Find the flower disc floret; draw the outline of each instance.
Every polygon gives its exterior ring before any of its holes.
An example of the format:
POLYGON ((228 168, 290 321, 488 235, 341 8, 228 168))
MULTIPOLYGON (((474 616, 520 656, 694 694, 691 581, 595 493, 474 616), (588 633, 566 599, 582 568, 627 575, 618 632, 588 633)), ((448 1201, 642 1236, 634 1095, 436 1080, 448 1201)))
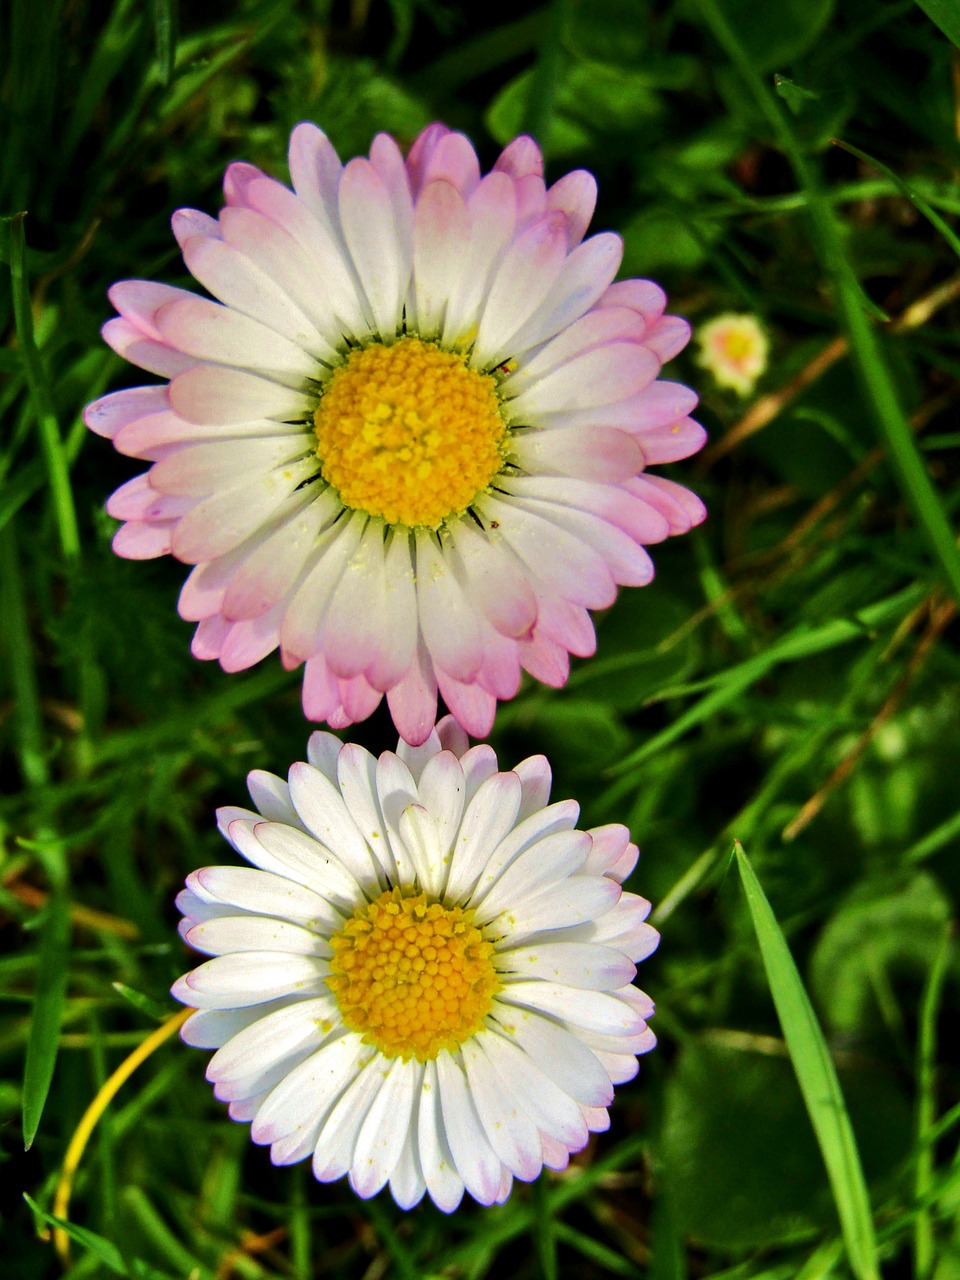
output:
POLYGON ((469 368, 463 356, 412 337, 405 337, 390 346, 378 343, 350 353, 325 384, 314 418, 323 478, 336 488, 344 505, 384 519, 386 523, 434 529, 451 517, 462 515, 503 467, 505 432, 494 377, 469 368))
POLYGON ((335 994, 344 1022, 388 1057, 435 1059, 441 1049, 454 1050, 481 1028, 500 983, 492 962, 493 946, 473 923, 474 912, 430 901, 425 893, 405 892, 397 887, 386 891, 369 904, 361 904, 331 941, 333 956, 328 984, 335 994))

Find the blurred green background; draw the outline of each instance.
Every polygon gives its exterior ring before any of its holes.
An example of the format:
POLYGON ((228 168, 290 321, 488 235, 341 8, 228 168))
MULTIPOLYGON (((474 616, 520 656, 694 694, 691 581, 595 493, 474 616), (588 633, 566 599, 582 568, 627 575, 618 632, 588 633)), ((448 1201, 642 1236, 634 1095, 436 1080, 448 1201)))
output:
MULTIPOLYGON (((115 559, 105 497, 140 468, 83 429, 81 407, 106 390, 142 380, 100 343, 110 282, 135 275, 188 285, 168 224, 181 204, 217 212, 224 165, 241 157, 284 179, 286 139, 296 121, 314 119, 348 158, 384 129, 406 144, 432 118, 469 133, 487 166, 514 133, 532 130, 546 149, 549 178, 587 166, 601 184, 595 227, 623 233, 626 275, 653 275, 695 327, 725 310, 756 314, 771 337, 770 366, 749 397, 721 389, 688 349, 668 373, 699 388, 710 445, 671 473, 705 497, 711 517, 698 533, 654 549, 658 578, 598 620, 599 650, 559 693, 531 685, 498 714, 493 740, 505 768, 532 751, 551 755, 557 795, 580 799, 586 824, 628 821, 643 856, 629 887, 653 899, 663 942, 638 979, 657 1001, 660 1046, 616 1097, 611 1126, 563 1174, 518 1187, 503 1208, 399 1212, 386 1195, 364 1204, 343 1183, 321 1188, 304 1168, 277 1170, 212 1098, 202 1055, 169 1041, 124 1086, 87 1147, 74 1190, 71 1276, 238 1278, 720 1277, 739 1280, 872 1274, 844 1254, 836 1205, 785 1044, 730 850, 741 839, 787 937, 830 1049, 860 1148, 883 1275, 935 1280, 960 1278, 958 967, 953 931, 960 885, 960 670, 956 642, 960 331, 960 7, 943 0, 572 0, 498 7, 424 1, 6 0, 0 8, 0 207, 4 266, 0 303, 0 754, 2 1071, 3 1276, 40 1280, 64 1271, 21 1192, 48 1213, 68 1142, 98 1086, 173 1009, 167 987, 191 963, 174 930, 173 897, 188 870, 230 858, 211 821, 217 804, 243 802, 249 768, 284 770, 305 751, 298 678, 272 658, 242 676, 195 662, 175 607, 183 566, 115 559)), ((379 752, 394 742, 382 712, 348 735, 379 752)))

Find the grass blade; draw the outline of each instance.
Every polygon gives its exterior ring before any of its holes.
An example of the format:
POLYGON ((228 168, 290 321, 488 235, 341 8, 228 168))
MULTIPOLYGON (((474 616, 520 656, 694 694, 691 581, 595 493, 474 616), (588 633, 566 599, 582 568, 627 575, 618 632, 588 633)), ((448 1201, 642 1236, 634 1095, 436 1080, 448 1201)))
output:
POLYGON ((69 945, 69 924, 68 901, 66 894, 58 888, 49 897, 46 917, 40 931, 36 992, 26 1054, 23 1100, 23 1132, 25 1148, 31 1147, 38 1129, 53 1076, 66 997, 69 945))
POLYGON ((101 1236, 87 1229, 68 1222, 43 1210, 28 1194, 24 1193, 24 1198, 38 1220, 47 1225, 63 1231, 72 1239, 100 1260, 111 1273, 129 1277, 130 1273, 119 1250, 113 1243, 101 1236))
POLYGON ((836 1073, 821 1029, 779 925, 740 842, 735 843, 735 856, 769 985, 793 1066, 825 1163, 841 1225, 846 1250, 851 1268, 859 1280, 879 1280, 875 1238, 869 1197, 853 1133, 836 1073))
POLYGON ((918 1212, 914 1227, 914 1273, 918 1280, 924 1280, 932 1274, 935 1263, 934 1231, 930 1206, 925 1202, 934 1181, 934 1149, 930 1137, 936 1118, 936 1074, 937 1024, 944 984, 948 973, 951 948, 951 936, 949 925, 943 934, 926 982, 921 1003, 917 1052, 917 1138, 918 1154, 914 1182, 915 1199, 922 1207, 918 1212))
POLYGON ((80 539, 68 464, 54 406, 50 381, 34 337, 33 318, 25 264, 24 214, 18 214, 8 220, 12 300, 17 336, 43 447, 63 556, 67 560, 75 560, 80 554, 80 539))
POLYGON ((918 5, 930 19, 947 37, 956 48, 960 49, 960 12, 954 0, 915 0, 918 5))

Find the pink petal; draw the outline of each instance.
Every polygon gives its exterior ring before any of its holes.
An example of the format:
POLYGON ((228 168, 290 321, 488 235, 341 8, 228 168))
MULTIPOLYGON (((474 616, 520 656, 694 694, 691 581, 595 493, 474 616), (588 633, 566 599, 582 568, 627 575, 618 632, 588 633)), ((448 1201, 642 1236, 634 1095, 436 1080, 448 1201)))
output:
POLYGON ((413 276, 416 304, 417 327, 422 336, 433 337, 440 330, 447 301, 456 286, 463 265, 464 247, 468 239, 468 216, 466 206, 458 190, 447 181, 431 181, 421 192, 414 212, 413 233, 413 276))
POLYGON ((628 306, 642 314, 649 324, 653 324, 662 314, 667 302, 666 296, 661 287, 651 281, 638 279, 630 279, 612 284, 603 296, 600 305, 628 306))
POLYGON ((507 637, 522 638, 529 634, 537 618, 537 601, 529 580, 516 560, 465 520, 453 532, 451 550, 468 598, 498 632, 507 637))
POLYGON ((418 531, 416 543, 416 579, 420 621, 424 641, 433 663, 458 680, 473 681, 482 662, 482 647, 478 633, 476 613, 457 580, 447 559, 437 545, 434 535, 418 531))
POLYGON ((520 423, 527 419, 535 423, 539 414, 551 412, 590 408, 621 400, 635 394, 655 379, 660 367, 657 357, 644 347, 632 343, 614 342, 587 351, 546 375, 516 397, 507 402, 506 410, 513 422, 520 423))
POLYGON ((113 350, 125 360, 161 377, 171 378, 196 364, 195 360, 164 344, 145 337, 142 331, 124 317, 108 320, 101 329, 102 337, 113 350))
POLYGON ((84 420, 87 426, 96 433, 107 438, 112 438, 128 424, 142 417, 159 413, 168 408, 167 389, 163 386, 149 386, 122 390, 102 397, 88 405, 84 411, 84 420))
POLYGON ((566 232, 564 215, 553 213, 537 222, 519 235, 508 250, 493 278, 483 309, 471 362, 476 366, 487 368, 497 363, 508 354, 510 341, 542 303, 559 275, 566 253, 566 232))
POLYGON ((559 688, 564 687, 569 675, 569 654, 564 647, 543 635, 535 633, 534 637, 527 641, 520 642, 520 653, 523 666, 534 678, 550 687, 559 688))
POLYGON ((288 161, 293 187, 298 197, 321 221, 334 222, 337 216, 337 189, 343 166, 334 147, 324 133, 312 123, 304 122, 296 126, 292 132, 288 150, 288 161))
POLYGON ((266 272, 246 255, 225 240, 196 236, 185 242, 183 252, 185 262, 192 275, 216 298, 227 306, 282 334, 305 349, 317 349, 322 340, 315 327, 303 312, 266 272))
POLYGON ((408 283, 411 264, 410 245, 401 240, 402 228, 397 226, 390 197, 382 180, 369 161, 357 157, 345 166, 339 187, 339 204, 343 234, 372 313, 376 329, 382 338, 391 338, 398 332, 402 302, 408 283))
POLYGON ((644 454, 633 439, 625 433, 611 428, 567 428, 549 431, 517 433, 512 442, 512 452, 524 470, 531 473, 558 476, 577 476, 586 480, 616 483, 638 474, 644 463, 644 454))
POLYGON ((505 174, 489 174, 481 182, 468 202, 469 235, 462 248, 461 269, 449 295, 442 340, 446 346, 455 346, 473 341, 481 308, 485 302, 489 282, 513 236, 516 222, 516 202, 513 184, 505 174))
POLYGON ((510 478, 511 490, 526 499, 537 499, 556 505, 560 508, 592 513, 615 525, 640 543, 654 543, 664 540, 669 534, 669 524, 656 508, 640 500, 625 488, 572 477, 539 475, 510 478))
POLYGON ((494 170, 505 172, 515 179, 521 179, 529 175, 543 176, 543 156, 534 139, 526 135, 521 135, 511 141, 495 162, 494 170))
POLYGON ((423 174, 431 156, 443 138, 450 133, 449 127, 439 122, 433 122, 421 131, 412 144, 408 153, 406 163, 412 190, 415 196, 423 184, 423 174))
MULTIPOLYGON (((594 308, 565 325, 557 335, 553 337, 531 355, 524 355, 519 358, 516 372, 508 376, 502 384, 503 393, 509 396, 516 395, 535 381, 577 356, 604 345, 619 341, 640 344, 645 328, 643 319, 629 308, 594 308)), ((564 269, 570 264, 569 257, 564 269)))
POLYGON ((662 363, 666 363, 687 345, 691 334, 691 326, 685 319, 673 316, 662 316, 652 327, 645 340, 645 344, 658 355, 662 363))
POLYGON ((171 227, 182 250, 187 240, 195 236, 208 236, 219 239, 220 232, 218 220, 203 212, 187 208, 183 208, 174 212, 171 219, 171 227))
POLYGON ((646 474, 634 478, 626 484, 629 489, 658 510, 668 522, 671 534, 680 534, 701 523, 706 518, 707 512, 703 503, 694 493, 666 478, 646 474))
POLYGON ((227 672, 235 672, 249 668, 271 653, 278 645, 279 607, 256 618, 235 622, 231 627, 225 639, 219 657, 222 668, 227 672))
POLYGON ((328 671, 325 660, 322 655, 316 655, 305 663, 302 691, 302 706, 305 717, 309 720, 318 722, 327 721, 339 705, 339 683, 328 671))
POLYGON ((594 213, 597 196, 597 185, 594 176, 585 170, 576 170, 565 175, 550 187, 547 193, 547 207, 551 210, 558 209, 566 215, 568 234, 568 249, 572 249, 582 241, 594 213))
POLYGON ((135 560, 156 558, 170 553, 171 549, 174 524, 146 524, 130 522, 118 529, 112 540, 112 549, 119 556, 135 560))
POLYGON ((210 365, 197 365, 174 378, 169 387, 169 399, 174 410, 182 419, 199 424, 239 424, 263 417, 285 422, 305 419, 309 412, 309 403, 303 393, 243 371, 210 365))
POLYGON ((616 598, 616 587, 604 559, 578 537, 574 537, 553 520, 545 517, 530 504, 503 501, 485 494, 476 506, 487 528, 498 524, 498 540, 513 551, 525 566, 533 581, 543 584, 547 591, 584 607, 594 609, 608 607, 616 598))
POLYGON ((476 153, 471 143, 462 133, 448 133, 440 137, 423 164, 419 176, 418 191, 433 181, 441 180, 450 183, 464 199, 468 199, 480 182, 480 168, 476 153))
POLYGON ((401 681, 387 692, 387 702, 395 725, 401 737, 412 746, 418 746, 428 738, 436 721, 437 705, 437 681, 428 654, 421 644, 417 658, 401 681))
POLYGON ((473 737, 485 737, 489 734, 495 715, 497 699, 476 683, 464 684, 447 675, 442 671, 438 671, 437 676, 439 690, 448 708, 467 732, 473 737))
POLYGON ((514 339, 514 356, 563 331, 564 327, 586 313, 596 303, 606 286, 618 270, 623 252, 622 239, 613 233, 602 233, 577 246, 565 260, 558 278, 538 309, 514 339))
POLYGON ((663 426, 637 433, 637 438, 647 463, 661 463, 677 461, 690 456, 703 447, 707 438, 705 430, 692 418, 684 418, 667 426, 663 426))
POLYGON ((163 306, 174 301, 196 298, 196 295, 182 289, 146 280, 125 280, 115 283, 108 291, 108 296, 115 309, 143 335, 159 342, 167 341, 155 324, 155 314, 163 306))

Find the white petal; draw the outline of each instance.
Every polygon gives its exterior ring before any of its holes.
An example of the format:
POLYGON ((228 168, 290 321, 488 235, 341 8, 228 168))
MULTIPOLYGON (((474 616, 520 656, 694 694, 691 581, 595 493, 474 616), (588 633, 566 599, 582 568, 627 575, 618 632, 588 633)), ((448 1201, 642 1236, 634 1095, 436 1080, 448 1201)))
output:
POLYGON ((392 878, 397 874, 397 867, 380 809, 377 787, 377 760, 364 748, 352 743, 342 747, 338 761, 338 779, 341 792, 353 820, 383 871, 392 878))
POLYGON ((378 887, 376 873, 366 841, 357 827, 340 791, 321 771, 308 764, 298 763, 290 767, 289 778, 291 798, 299 816, 310 833, 324 846, 333 851, 358 883, 366 889, 378 887))
POLYGON ((331 1181, 345 1175, 352 1165, 357 1137, 369 1110, 382 1086, 390 1068, 387 1062, 380 1054, 373 1054, 359 1070, 325 1120, 317 1139, 313 1162, 314 1176, 320 1181, 331 1181))
POLYGON ((517 909, 524 903, 578 871, 586 861, 592 841, 587 833, 574 830, 561 830, 543 837, 510 862, 509 866, 491 882, 487 874, 483 875, 471 897, 471 904, 477 908, 477 919, 485 923, 504 910, 517 909))
POLYGON ((529 935, 548 929, 557 929, 586 922, 606 912, 616 901, 621 891, 619 885, 604 877, 573 875, 537 895, 505 910, 502 916, 489 925, 491 936, 498 932, 511 941, 518 943, 529 935))
POLYGON ((405 1062, 399 1058, 394 1061, 365 1118, 358 1134, 350 1170, 350 1183, 357 1194, 366 1199, 380 1190, 393 1172, 400 1157, 411 1123, 413 1105, 419 1088, 422 1067, 415 1061, 405 1062))
POLYGON ((540 978, 578 988, 609 991, 632 981, 636 973, 636 966, 622 953, 611 947, 594 944, 559 941, 552 943, 538 943, 498 952, 495 961, 498 972, 522 978, 540 978))
POLYGON ((214 1054, 207 1067, 207 1079, 215 1083, 265 1072, 295 1054, 318 1049, 329 1033, 321 1028, 334 1003, 331 997, 294 1002, 261 1018, 235 1035, 214 1054))
POLYGON ((239 867, 209 867, 193 873, 206 892, 223 903, 233 905, 249 912, 275 916, 327 934, 338 928, 343 918, 318 894, 285 877, 267 872, 239 867))
POLYGON ((206 962, 179 980, 173 989, 178 999, 199 1008, 249 1007, 292 993, 311 996, 322 989, 329 967, 325 961, 307 956, 289 956, 282 953, 252 951, 221 956, 206 962))
POLYGON ((586 991, 547 981, 511 981, 505 984, 498 996, 498 1000, 521 1005, 561 1018, 577 1026, 606 1035, 625 1036, 636 1034, 643 1029, 642 1020, 625 1002, 612 995, 597 991, 586 991))
POLYGON ((465 1185, 458 1172, 447 1140, 442 1113, 440 1089, 436 1061, 428 1061, 425 1065, 419 1103, 417 1135, 421 1167, 431 1199, 443 1212, 451 1213, 461 1203, 465 1185))
POLYGON ((452 901, 465 900, 481 875, 492 852, 513 828, 519 808, 521 797, 520 780, 514 772, 495 774, 483 781, 466 807, 457 840, 453 850, 445 894, 452 901))
POLYGON ((613 1091, 609 1078, 594 1055, 577 1037, 548 1018, 524 1008, 505 1006, 495 1002, 493 1015, 504 1036, 513 1039, 554 1082, 565 1093, 582 1105, 606 1107, 612 1101, 613 1091))
POLYGON ((397 866, 397 872, 400 883, 412 883, 416 869, 399 831, 400 814, 411 804, 419 804, 419 794, 410 772, 397 755, 391 752, 383 752, 377 762, 376 779, 379 804, 397 866))
POLYGON ((478 1034, 476 1042, 486 1054, 500 1079, 503 1090, 515 1096, 541 1131, 563 1143, 568 1150, 580 1150, 587 1142, 588 1132, 579 1107, 572 1097, 559 1087, 514 1040, 492 1029, 485 1029, 478 1034))
POLYGON ((313 348, 320 357, 324 352, 321 336, 305 314, 264 271, 242 252, 219 238, 197 236, 188 240, 183 247, 184 259, 192 275, 215 297, 227 306, 283 335, 306 349, 313 348))
POLYGON ((553 213, 539 220, 520 234, 507 251, 491 283, 481 319, 471 362, 475 367, 488 368, 500 362, 511 350, 511 341, 541 304, 557 279, 566 254, 566 228, 564 215, 553 213))
POLYGON ((501 1162, 523 1181, 532 1181, 542 1169, 541 1147, 537 1127, 513 1094, 503 1089, 502 1082, 475 1037, 464 1043, 461 1050, 466 1069, 470 1094, 489 1142, 501 1162))
POLYGON ((442 342, 447 347, 466 345, 475 338, 481 310, 487 295, 488 284, 512 238, 516 221, 516 201, 513 184, 506 174, 492 173, 482 179, 468 201, 470 220, 469 239, 464 246, 461 271, 449 297, 445 318, 442 342))
POLYGON ((444 1131, 459 1175, 465 1187, 479 1203, 489 1205, 495 1201, 501 1185, 501 1162, 488 1142, 474 1105, 463 1069, 447 1050, 442 1050, 436 1060, 436 1064, 444 1131))
POLYGON ((369 1056, 370 1051, 358 1035, 348 1033, 326 1044, 294 1069, 274 1088, 257 1113, 251 1132, 254 1141, 263 1144, 272 1143, 305 1127, 314 1125, 324 1117, 358 1069, 360 1061, 369 1056))
POLYGON ((193 1047, 207 1049, 218 1049, 245 1028, 261 1019, 267 1010, 277 1006, 260 1005, 251 1008, 237 1009, 205 1009, 193 1013, 181 1027, 180 1036, 185 1043, 193 1047))
POLYGON ((356 512, 352 517, 342 519, 319 535, 307 562, 309 566, 290 601, 281 628, 281 642, 285 658, 295 664, 313 656, 321 649, 324 620, 331 598, 359 543, 368 517, 356 512))
POLYGON ((308 835, 286 825, 263 822, 254 827, 253 836, 272 864, 263 866, 265 870, 277 869, 313 890, 349 915, 364 899, 358 880, 336 853, 308 835))
POLYGON ((274 952, 328 958, 331 953, 327 941, 312 931, 287 921, 268 916, 245 914, 241 915, 223 916, 198 923, 189 928, 184 935, 187 942, 197 950, 210 955, 219 955, 252 951, 274 952))
POLYGON ((311 405, 305 393, 244 371, 215 365, 197 365, 173 378, 168 393, 173 410, 182 418, 191 423, 229 425, 247 423, 261 418, 275 420, 281 423, 300 422, 309 416, 311 405))

